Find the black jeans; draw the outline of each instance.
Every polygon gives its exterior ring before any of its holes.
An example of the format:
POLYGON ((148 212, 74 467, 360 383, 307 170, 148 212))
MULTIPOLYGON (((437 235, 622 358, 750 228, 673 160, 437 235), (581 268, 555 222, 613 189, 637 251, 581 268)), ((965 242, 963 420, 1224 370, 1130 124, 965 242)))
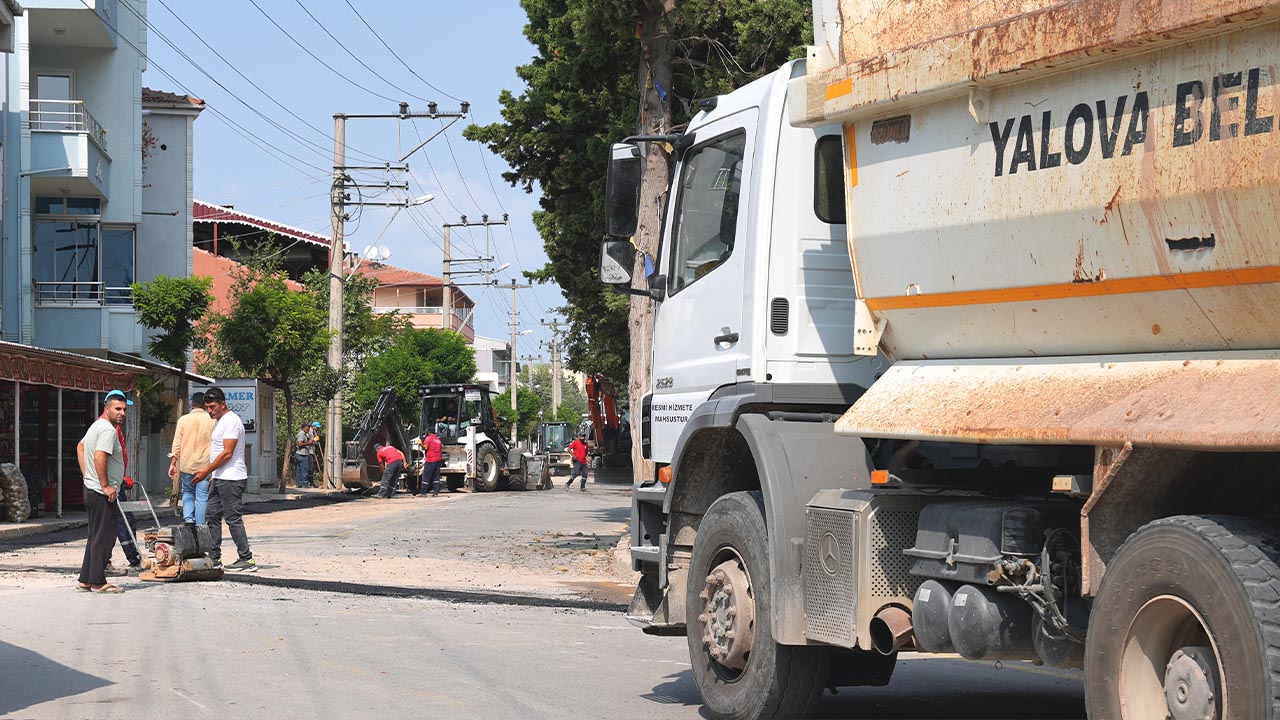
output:
POLYGON ((105 572, 115 542, 116 518, 119 512, 116 503, 108 501, 104 495, 84 487, 83 493, 88 519, 88 536, 81 570, 78 582, 94 587, 100 586, 106 583, 105 572))
POLYGON ((434 495, 439 493, 440 489, 440 468, 443 461, 435 461, 433 462, 425 462, 420 484, 420 493, 424 493, 429 490, 434 495))
POLYGON ((212 483, 207 508, 207 525, 211 533, 213 546, 210 555, 213 560, 219 561, 221 557, 222 525, 224 518, 230 535, 236 546, 239 559, 248 560, 253 558, 243 521, 242 512, 242 497, 247 484, 247 480, 235 480, 211 478, 212 483))
POLYGON ((380 489, 378 493, 380 497, 388 498, 395 494, 398 479, 403 467, 403 461, 397 460, 387 464, 382 476, 380 489))

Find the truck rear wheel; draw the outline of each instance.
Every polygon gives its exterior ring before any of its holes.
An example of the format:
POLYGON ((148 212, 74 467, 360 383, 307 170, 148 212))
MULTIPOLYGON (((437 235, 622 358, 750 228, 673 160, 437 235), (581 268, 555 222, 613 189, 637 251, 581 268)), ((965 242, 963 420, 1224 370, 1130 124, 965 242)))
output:
POLYGON ((770 583, 767 544, 767 532, 761 495, 755 492, 735 492, 716 499, 702 520, 695 542, 687 584, 686 607, 687 636, 694 679, 706 706, 716 717, 743 720, 802 717, 813 699, 821 692, 826 656, 823 648, 776 645, 770 615, 770 583))
POLYGON ((497 489, 501 473, 501 467, 497 451, 492 445, 487 444, 481 446, 477 452, 475 488, 478 491, 490 492, 497 489))
POLYGON ((1233 517, 1176 516, 1155 521, 1139 529, 1125 543, 1108 566, 1092 611, 1088 630, 1085 672, 1089 717, 1098 720, 1165 720, 1253 718, 1260 720, 1280 720, 1280 568, 1277 564, 1277 534, 1265 522, 1233 517))

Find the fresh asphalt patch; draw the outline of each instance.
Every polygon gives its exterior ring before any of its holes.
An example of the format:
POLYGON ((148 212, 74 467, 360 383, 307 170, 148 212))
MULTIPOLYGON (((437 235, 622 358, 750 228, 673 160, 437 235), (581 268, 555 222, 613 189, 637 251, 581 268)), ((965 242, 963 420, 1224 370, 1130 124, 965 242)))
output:
POLYGON ((532 595, 399 586, 332 581, 267 577, 258 575, 228 573, 222 578, 227 581, 278 588, 284 588, 308 591, 412 599, 429 599, 462 604, 481 604, 590 610, 623 612, 626 606, 617 602, 576 597, 555 597, 532 595))

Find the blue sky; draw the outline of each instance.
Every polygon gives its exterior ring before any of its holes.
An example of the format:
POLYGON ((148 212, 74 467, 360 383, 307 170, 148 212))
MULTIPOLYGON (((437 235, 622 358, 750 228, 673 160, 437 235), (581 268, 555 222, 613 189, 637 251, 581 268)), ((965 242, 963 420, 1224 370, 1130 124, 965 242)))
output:
MULTIPOLYGON (((190 93, 206 100, 210 107, 196 122, 194 171, 195 197, 329 235, 328 194, 334 113, 394 113, 403 98, 413 110, 426 110, 426 100, 436 101, 441 112, 458 110, 459 99, 471 102, 471 119, 458 122, 409 159, 412 197, 427 193, 437 196, 429 205, 401 212, 387 225, 394 210, 370 207, 346 227, 351 248, 359 252, 387 227, 378 243, 393 252, 387 263, 438 276, 441 272, 442 223, 509 213, 511 228, 492 228, 493 254, 512 267, 498 276, 504 284, 521 269, 538 269, 547 261, 531 218, 538 198, 504 183, 505 162, 460 134, 467 122, 489 123, 499 119, 497 97, 501 89, 522 90, 514 68, 529 61, 535 51, 521 33, 526 17, 516 1, 436 2, 350 0, 360 14, 413 71, 409 72, 342 0, 293 0, 239 0, 218 2, 149 0, 148 66, 143 82, 153 89, 190 93), (160 37, 161 33, 218 82, 210 79, 160 37), (235 131, 231 122, 257 137, 270 153, 235 131), (321 59, 311 58, 288 34, 321 59), (342 50, 325 28, 352 52, 342 50), (274 27, 259 7, 284 29, 274 27), (342 79, 319 60, 351 80, 342 79)), ((394 161, 441 126, 441 121, 352 120, 347 123, 348 164, 394 161)), ((534 332, 520 339, 518 354, 544 354, 537 342, 550 336, 538 323, 564 302, 557 287, 545 284, 519 293, 522 327, 534 332)), ((468 294, 478 300, 475 322, 479 335, 506 338, 510 291, 467 287, 468 294)), ((486 242, 483 229, 453 230, 454 257, 480 255, 486 242)), ((385 173, 365 174, 365 181, 385 179, 385 173)))

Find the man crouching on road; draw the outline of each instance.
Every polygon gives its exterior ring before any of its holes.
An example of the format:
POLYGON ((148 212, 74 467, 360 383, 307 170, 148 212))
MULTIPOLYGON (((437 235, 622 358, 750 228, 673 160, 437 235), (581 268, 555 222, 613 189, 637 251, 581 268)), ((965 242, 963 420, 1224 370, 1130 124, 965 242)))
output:
POLYGON ((88 517, 88 536, 78 584, 78 589, 100 593, 120 593, 122 589, 106 582, 105 572, 116 538, 116 498, 124 476, 124 463, 122 449, 116 429, 125 420, 127 404, 124 394, 114 391, 106 397, 102 415, 90 425, 80 444, 83 448, 84 500, 88 517))
POLYGON ((377 496, 384 499, 392 497, 396 491, 396 484, 403 469, 405 458, 402 452, 393 446, 378 444, 375 446, 376 456, 383 469, 381 484, 377 496))
POLYGON ((238 560, 225 566, 226 571, 253 572, 258 569, 253 558, 242 517, 242 497, 247 484, 247 468, 244 457, 245 429, 238 415, 227 407, 224 391, 214 386, 205 392, 205 409, 215 421, 210 443, 210 461, 207 467, 194 473, 194 482, 199 483, 212 476, 207 509, 207 524, 212 537, 211 559, 220 566, 223 516, 237 549, 238 560))

